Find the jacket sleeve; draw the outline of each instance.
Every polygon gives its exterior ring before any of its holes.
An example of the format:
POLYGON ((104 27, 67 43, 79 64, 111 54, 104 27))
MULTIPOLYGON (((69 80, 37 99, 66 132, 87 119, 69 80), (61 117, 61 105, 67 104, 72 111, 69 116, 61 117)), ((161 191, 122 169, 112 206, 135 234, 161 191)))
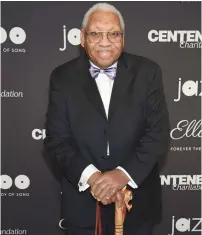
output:
POLYGON ((48 109, 47 109, 45 126, 46 130, 46 136, 44 140, 45 149, 47 150, 50 157, 55 160, 59 163, 60 168, 65 177, 78 189, 78 183, 80 178, 83 171, 90 163, 81 155, 74 137, 71 132, 69 123, 68 114, 65 95, 60 83, 59 84, 60 79, 57 74, 56 68, 52 73, 50 78, 49 99, 48 109))
POLYGON ((146 113, 145 128, 144 133, 141 137, 138 145, 134 149, 133 155, 126 159, 122 166, 131 176, 138 186, 141 184, 151 171, 159 159, 165 156, 167 152, 169 144, 170 138, 170 128, 169 117, 163 87, 162 78, 162 74, 160 66, 156 64, 156 69, 154 75, 151 80, 148 86, 146 101, 146 113))

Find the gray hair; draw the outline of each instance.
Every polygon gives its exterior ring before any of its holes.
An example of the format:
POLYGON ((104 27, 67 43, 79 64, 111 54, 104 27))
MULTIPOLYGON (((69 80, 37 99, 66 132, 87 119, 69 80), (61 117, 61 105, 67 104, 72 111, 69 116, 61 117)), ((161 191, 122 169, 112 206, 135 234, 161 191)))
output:
POLYGON ((84 16, 82 23, 82 28, 86 28, 88 23, 89 17, 91 14, 97 11, 113 12, 114 13, 118 16, 120 22, 121 28, 124 32, 125 28, 125 24, 123 18, 121 14, 114 6, 107 3, 98 3, 94 5, 86 12, 86 14, 84 16))

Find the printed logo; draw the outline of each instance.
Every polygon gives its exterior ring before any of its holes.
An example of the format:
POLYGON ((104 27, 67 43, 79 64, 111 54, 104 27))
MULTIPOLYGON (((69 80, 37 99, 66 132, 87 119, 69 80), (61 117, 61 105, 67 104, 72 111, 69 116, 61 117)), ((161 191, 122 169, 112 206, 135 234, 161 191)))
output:
MULTIPOLYGON (((2 27, 0 27, 1 31, 1 44, 2 44, 9 41, 8 40, 9 38, 12 43, 12 44, 16 45, 20 45, 24 43, 26 39, 26 32, 20 27, 16 27, 12 28, 9 32, 9 34, 7 34, 6 30, 2 27)), ((12 52, 16 53, 20 52, 25 53, 26 51, 26 49, 24 48, 18 48, 11 47, 13 48, 7 47, 1 47, 3 52, 12 52)))
POLYGON ((172 217, 172 232, 167 235, 176 235, 180 233, 175 233, 176 231, 181 233, 188 232, 200 232, 202 231, 201 226, 202 222, 202 218, 180 218, 176 220, 175 221, 175 216, 172 217))
POLYGON ((186 81, 182 84, 182 80, 183 79, 179 78, 178 85, 178 89, 177 89, 178 91, 177 98, 174 98, 175 103, 176 102, 180 101, 180 100, 182 96, 182 95, 190 97, 195 96, 202 96, 201 86, 202 82, 202 81, 194 81, 190 80, 186 81))
POLYGON ((174 190, 181 191, 186 191, 186 190, 190 191, 194 191, 201 190, 202 188, 202 175, 160 175, 161 183, 162 186, 168 185, 166 186, 172 186, 173 191, 174 190))
POLYGON ((0 93, 0 97, 3 98, 22 98, 23 96, 23 92, 19 92, 12 90, 14 91, 9 91, 5 90, 1 92, 0 93))
POLYGON ((67 48, 67 40, 71 45, 76 46, 80 44, 80 29, 76 28, 74 28, 70 30, 69 31, 67 34, 67 30, 65 24, 63 27, 63 47, 59 48, 60 51, 65 51, 67 48))
POLYGON ((61 219, 59 222, 59 227, 62 229, 66 229, 65 223, 65 219, 61 219))
POLYGON ((181 139, 185 137, 189 138, 190 137, 196 137, 201 138, 202 136, 202 120, 196 121, 198 120, 193 120, 190 122, 187 120, 182 120, 180 121, 179 121, 176 128, 172 129, 170 133, 170 137, 175 140, 177 140, 181 139))
POLYGON ((45 139, 46 135, 46 130, 44 129, 34 129, 32 132, 32 138, 36 140, 38 140, 45 139))
POLYGON ((8 228, 10 229, 2 229, 0 230, 0 234, 3 234, 1 235, 5 234, 9 234, 18 235, 16 234, 20 235, 19 234, 21 235, 28 234, 28 230, 22 229, 20 229, 16 228, 18 229, 14 229, 8 228))
POLYGON ((195 151, 199 151, 200 152, 201 151, 201 147, 199 146, 171 146, 170 149, 170 151, 179 152, 177 151, 181 152, 186 151, 184 152, 195 151))
POLYGON ((202 34, 197 30, 173 30, 175 31, 167 30, 150 30, 148 34, 148 40, 153 43, 157 42, 164 43, 169 43, 173 42, 175 43, 179 43, 180 48, 202 48, 202 34))
POLYGON ((1 196, 29 196, 29 193, 15 192, 7 192, 8 188, 9 190, 13 185, 18 189, 23 190, 27 189, 30 185, 30 180, 28 176, 24 175, 19 175, 13 180, 9 175, 3 174, 5 175, 0 175, 0 180, 1 196), (2 192, 2 190, 5 190, 6 192, 2 192))

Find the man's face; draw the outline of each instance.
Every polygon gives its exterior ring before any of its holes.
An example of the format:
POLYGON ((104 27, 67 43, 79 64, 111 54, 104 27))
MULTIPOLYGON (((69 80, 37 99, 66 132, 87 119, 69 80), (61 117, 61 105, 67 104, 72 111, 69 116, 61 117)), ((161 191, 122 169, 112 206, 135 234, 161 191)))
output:
POLYGON ((122 36, 120 40, 111 40, 116 42, 111 42, 107 37, 106 33, 103 36, 99 42, 97 39, 95 40, 90 36, 86 34, 88 33, 97 32, 122 32, 119 19, 117 15, 115 13, 111 12, 96 11, 89 16, 89 19, 87 27, 81 31, 81 46, 84 47, 86 52, 90 58, 92 62, 96 64, 97 66, 101 68, 105 68, 117 61, 123 49, 124 45, 124 39, 122 36))

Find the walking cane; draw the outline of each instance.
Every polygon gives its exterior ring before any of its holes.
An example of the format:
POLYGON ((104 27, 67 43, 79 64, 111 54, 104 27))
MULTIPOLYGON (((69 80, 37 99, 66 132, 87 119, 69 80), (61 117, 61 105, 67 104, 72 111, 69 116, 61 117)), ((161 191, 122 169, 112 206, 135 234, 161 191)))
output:
MULTIPOLYGON (((115 234, 113 235, 123 235, 123 224, 126 216, 126 212, 127 210, 130 211, 132 207, 132 205, 129 205, 129 201, 132 200, 132 192, 125 187, 122 190, 124 194, 124 204, 122 207, 118 207, 118 203, 116 201, 115 206, 115 234)), ((99 202, 97 200, 96 205, 96 220, 95 235, 102 235, 102 231, 101 218, 99 202)))
POLYGON ((115 234, 113 235, 123 235, 123 226, 126 215, 126 212, 127 210, 130 211, 132 207, 132 205, 129 205, 129 201, 132 200, 132 192, 125 187, 122 190, 124 194, 124 204, 121 208, 119 207, 117 201, 115 204, 115 234))

